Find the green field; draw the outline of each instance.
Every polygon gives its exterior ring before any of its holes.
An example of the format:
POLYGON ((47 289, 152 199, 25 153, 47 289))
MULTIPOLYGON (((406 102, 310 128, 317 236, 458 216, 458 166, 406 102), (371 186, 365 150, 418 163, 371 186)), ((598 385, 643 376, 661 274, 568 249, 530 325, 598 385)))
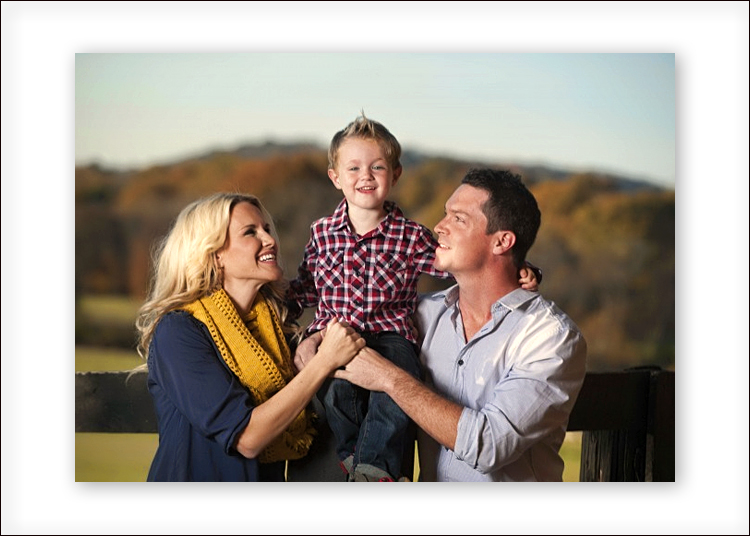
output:
POLYGON ((158 444, 158 434, 114 434, 92 433, 75 433, 75 472, 76 482, 142 482, 146 480, 150 464, 158 444))
POLYGON ((76 346, 75 351, 75 372, 104 371, 121 371, 130 370, 142 364, 142 360, 135 350, 127 350, 103 347, 76 346))
POLYGON ((120 296, 100 295, 83 295, 79 301, 79 312, 96 324, 111 324, 132 326, 134 324, 137 312, 142 303, 129 297, 120 296))
MULTIPOLYGON (((154 434, 117 434, 75 433, 75 477, 77 482, 130 482, 145 481, 150 464, 158 444, 158 436, 154 434)), ((143 363, 135 350, 82 346, 75 346, 75 372, 129 370, 143 363)), ((131 300, 114 297, 85 297, 81 302, 81 310, 89 317, 97 317, 97 322, 118 325, 132 325, 139 305, 131 300)), ((567 482, 575 482, 579 480, 581 444, 581 432, 569 432, 561 450, 565 465, 563 480, 567 482)))

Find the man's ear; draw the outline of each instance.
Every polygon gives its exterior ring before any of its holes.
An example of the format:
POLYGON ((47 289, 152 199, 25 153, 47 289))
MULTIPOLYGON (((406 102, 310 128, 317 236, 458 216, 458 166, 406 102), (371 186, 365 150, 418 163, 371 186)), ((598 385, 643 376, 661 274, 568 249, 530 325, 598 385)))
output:
POLYGON ((342 188, 339 181, 338 176, 334 169, 328 169, 328 174, 329 178, 337 189, 341 190, 342 188))
POLYGON ((393 185, 395 185, 399 179, 401 175, 403 170, 402 166, 399 165, 398 167, 394 169, 393 174, 392 186, 393 185))
POLYGON ((496 232, 493 244, 493 253, 499 255, 507 253, 515 244, 516 240, 515 233, 505 230, 496 232))

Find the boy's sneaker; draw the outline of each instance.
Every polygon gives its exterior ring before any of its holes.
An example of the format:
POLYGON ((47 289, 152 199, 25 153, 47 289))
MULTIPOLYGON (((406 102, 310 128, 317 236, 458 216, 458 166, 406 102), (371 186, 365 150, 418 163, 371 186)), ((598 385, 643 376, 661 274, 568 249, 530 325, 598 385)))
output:
POLYGON ((339 461, 339 465, 344 473, 347 475, 347 480, 351 477, 353 466, 353 455, 349 455, 345 460, 339 461))
MULTIPOLYGON (((358 482, 395 482, 394 478, 387 472, 377 467, 367 464, 358 464, 354 470, 354 472, 349 474, 349 481, 358 482)), ((409 480, 404 477, 398 479, 399 482, 404 481, 408 482, 409 480)))

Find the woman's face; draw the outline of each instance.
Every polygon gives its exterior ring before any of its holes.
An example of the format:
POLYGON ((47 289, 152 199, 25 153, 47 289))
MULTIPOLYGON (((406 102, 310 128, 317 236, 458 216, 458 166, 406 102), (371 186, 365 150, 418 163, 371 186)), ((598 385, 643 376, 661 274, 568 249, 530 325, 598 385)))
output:
POLYGON ((222 249, 217 252, 218 265, 223 268, 224 289, 243 283, 252 282, 263 284, 281 279, 283 275, 282 270, 277 263, 277 244, 270 232, 270 225, 265 220, 260 210, 255 206, 247 202, 240 202, 232 208, 226 241, 222 249))

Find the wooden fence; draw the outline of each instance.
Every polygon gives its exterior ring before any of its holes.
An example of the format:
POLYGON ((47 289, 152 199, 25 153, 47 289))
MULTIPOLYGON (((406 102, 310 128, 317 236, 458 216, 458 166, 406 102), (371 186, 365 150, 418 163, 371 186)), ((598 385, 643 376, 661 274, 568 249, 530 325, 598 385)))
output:
MULTIPOLYGON (((583 431, 580 477, 580 481, 675 481, 675 373, 655 368, 636 368, 613 373, 587 373, 583 386, 570 418, 568 431, 583 431)), ((75 374, 75 432, 139 433, 157 433, 157 423, 150 395, 146 386, 146 373, 140 372, 129 377, 129 372, 88 372, 75 374)), ((307 473, 310 479, 322 480, 328 477, 307 473)))

